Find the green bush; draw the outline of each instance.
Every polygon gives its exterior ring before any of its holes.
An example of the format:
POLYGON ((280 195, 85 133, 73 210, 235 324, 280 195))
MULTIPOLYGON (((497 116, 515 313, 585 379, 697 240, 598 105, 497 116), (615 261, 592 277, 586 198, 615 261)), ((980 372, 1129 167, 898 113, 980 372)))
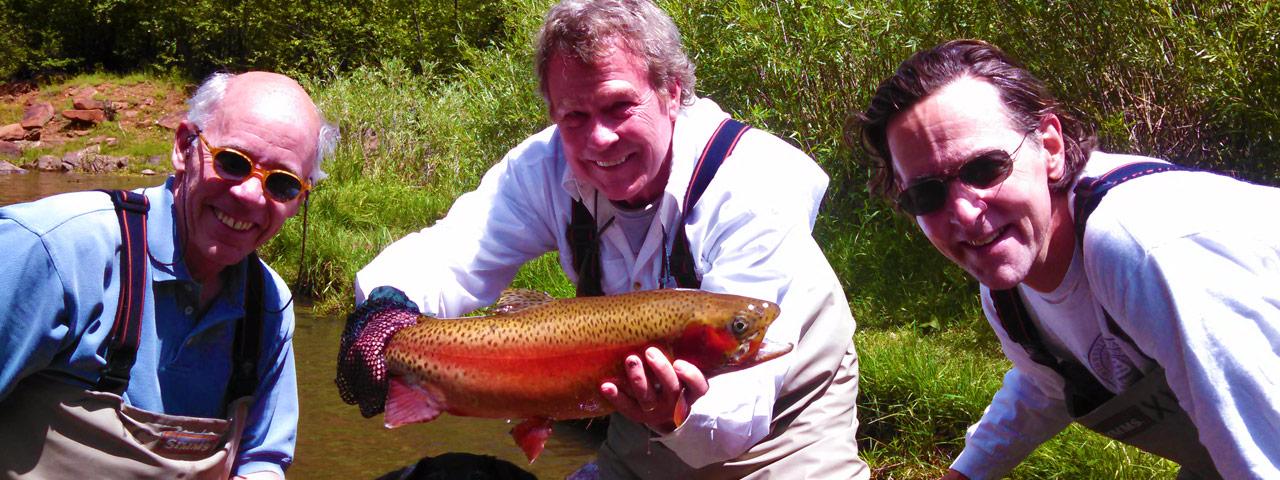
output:
POLYGON ((0 29, 0 53, 11 53, 0 60, 0 75, 25 77, 92 71, 178 70, 197 80, 216 70, 264 69, 297 74, 320 74, 332 71, 344 71, 391 57, 426 61, 452 69, 464 61, 459 51, 466 45, 485 47, 504 40, 505 4, 483 0, 421 1, 391 0, 314 2, 247 0, 198 0, 190 2, 164 2, 148 0, 2 0, 4 19, 12 28, 0 29))

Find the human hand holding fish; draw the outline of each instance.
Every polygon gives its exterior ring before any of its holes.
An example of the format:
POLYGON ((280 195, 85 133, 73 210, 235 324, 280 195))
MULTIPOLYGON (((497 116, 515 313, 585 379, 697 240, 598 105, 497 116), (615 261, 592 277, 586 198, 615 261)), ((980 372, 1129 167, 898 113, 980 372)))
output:
POLYGON ((692 364, 683 360, 669 361, 659 348, 649 347, 644 352, 645 359, 643 363, 638 355, 629 355, 623 363, 626 373, 622 379, 610 379, 601 384, 601 393, 615 408, 618 412, 634 422, 643 424, 659 433, 670 433, 687 418, 690 406, 708 391, 709 385, 701 370, 692 364))
POLYGON ((392 287, 379 287, 348 319, 339 354, 337 382, 342 397, 348 404, 359 404, 365 418, 384 412, 387 427, 433 420, 441 413, 488 418, 527 419, 511 432, 532 463, 550 434, 551 421, 601 416, 614 411, 661 432, 672 431, 687 415, 689 405, 708 391, 706 375, 752 366, 790 352, 791 344, 779 345, 765 341, 765 331, 780 312, 775 303, 745 297, 694 290, 657 290, 609 296, 557 300, 538 292, 511 289, 503 293, 489 316, 443 319, 420 316, 416 305, 392 287))

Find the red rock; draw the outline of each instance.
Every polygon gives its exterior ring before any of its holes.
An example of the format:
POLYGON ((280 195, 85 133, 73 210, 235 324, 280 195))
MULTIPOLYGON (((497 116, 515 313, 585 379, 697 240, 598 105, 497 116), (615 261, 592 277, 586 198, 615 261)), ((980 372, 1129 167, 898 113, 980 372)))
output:
POLYGON ((0 140, 7 141, 25 140, 27 134, 22 125, 17 123, 1 126, 0 127, 0 140))
POLYGON ((62 112, 62 115, 69 120, 96 124, 106 121, 106 115, 102 110, 96 109, 90 109, 86 110, 66 110, 62 112))
POLYGON ((23 169, 6 161, 0 161, 0 174, 20 174, 27 172, 23 169))
POLYGON ((73 99, 73 105, 75 109, 82 110, 86 110, 103 109, 107 107, 107 102, 96 100, 90 97, 77 97, 73 99))
POLYGON ((171 113, 155 121, 155 124, 170 130, 176 130, 179 124, 187 117, 187 110, 180 111, 171 113))
POLYGON ((21 157, 21 148, 16 144, 12 142, 6 141, 0 141, 0 155, 5 155, 15 157, 21 157))
POLYGON ((26 109, 21 124, 23 128, 41 128, 51 120, 55 111, 53 105, 47 102, 40 102, 29 105, 26 109))

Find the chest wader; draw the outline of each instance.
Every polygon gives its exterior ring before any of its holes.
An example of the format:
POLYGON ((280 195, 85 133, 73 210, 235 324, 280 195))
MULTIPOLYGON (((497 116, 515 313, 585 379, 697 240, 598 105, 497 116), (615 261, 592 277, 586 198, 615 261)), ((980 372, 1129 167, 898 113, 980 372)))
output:
MULTIPOLYGON (((1168 384, 1162 368, 1158 366, 1145 373, 1144 377, 1118 394, 1110 393, 1084 366, 1072 359, 1060 359, 1051 354, 1032 322, 1019 293, 1015 289, 991 291, 991 297, 1000 323, 1012 340, 1024 348, 1032 360, 1057 372, 1064 380, 1064 394, 1069 414, 1081 425, 1105 436, 1180 464, 1179 479, 1220 479, 1207 450, 1199 441, 1196 426, 1178 403, 1168 384)), ((1098 205, 1109 189, 1128 180, 1159 172, 1188 169, 1165 163, 1143 162, 1120 167, 1092 181, 1083 182, 1076 188, 1075 226, 1079 244, 1082 248, 1087 218, 1098 205)), ((1105 319, 1111 331, 1129 343, 1134 343, 1104 309, 1105 319)))
POLYGON ((4 478, 33 479, 67 478, 72 479, 227 479, 230 475, 257 380, 257 364, 262 316, 263 271, 256 255, 250 255, 246 287, 246 315, 236 324, 232 372, 224 401, 227 406, 226 419, 176 416, 142 410, 125 404, 121 396, 126 391, 138 348, 148 276, 146 214, 149 207, 146 197, 129 191, 105 191, 112 197, 121 226, 121 288, 116 315, 104 352, 106 363, 96 384, 87 390, 57 379, 54 373, 38 373, 23 379, 0 405, 0 471, 4 478))

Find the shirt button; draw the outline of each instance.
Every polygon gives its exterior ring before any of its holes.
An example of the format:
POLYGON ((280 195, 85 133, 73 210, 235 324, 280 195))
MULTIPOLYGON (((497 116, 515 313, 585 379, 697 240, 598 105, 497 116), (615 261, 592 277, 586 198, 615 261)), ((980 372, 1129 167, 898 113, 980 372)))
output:
POLYGON ((633 285, 633 290, 637 291, 641 289, 641 283, 639 282, 634 282, 633 285))
POLYGON ((186 315, 190 315, 194 312, 194 308, 190 306, 186 306, 188 307, 185 307, 184 312, 186 315))

